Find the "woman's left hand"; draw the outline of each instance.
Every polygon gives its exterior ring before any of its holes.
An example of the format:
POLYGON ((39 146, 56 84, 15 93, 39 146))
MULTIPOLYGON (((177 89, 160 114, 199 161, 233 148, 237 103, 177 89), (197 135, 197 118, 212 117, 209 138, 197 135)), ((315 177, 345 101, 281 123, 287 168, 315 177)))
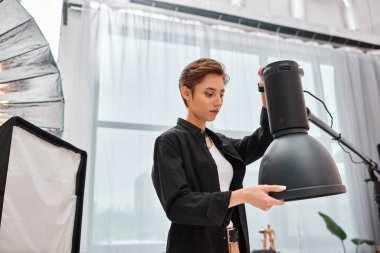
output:
MULTIPOLYGON (((259 67, 258 74, 260 78, 259 85, 260 87, 264 87, 263 74, 263 70, 264 69, 260 68, 259 67)), ((266 101, 266 97, 265 92, 263 92, 261 93, 262 101, 262 105, 265 109, 267 106, 266 101)))

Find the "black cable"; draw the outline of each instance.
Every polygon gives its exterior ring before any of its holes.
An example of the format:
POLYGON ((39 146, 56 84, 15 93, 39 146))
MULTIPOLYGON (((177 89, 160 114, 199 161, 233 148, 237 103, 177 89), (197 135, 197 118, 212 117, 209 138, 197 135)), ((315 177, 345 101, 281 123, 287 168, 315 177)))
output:
MULTIPOLYGON (((341 134, 339 134, 339 137, 335 138, 332 139, 336 141, 337 141, 338 145, 342 148, 343 151, 348 154, 352 163, 357 164, 363 164, 365 163, 364 160, 360 161, 361 162, 354 161, 352 157, 351 152, 348 151, 344 149, 344 148, 341 144, 340 140, 341 136, 341 134)), ((331 119, 331 127, 330 125, 331 129, 333 125, 333 117, 327 107, 325 103, 320 99, 316 96, 314 95, 310 92, 306 90, 304 90, 304 92, 310 95, 317 100, 322 103, 325 109, 329 115, 331 119)))
POLYGON ((344 149, 344 148, 340 142, 338 140, 338 145, 341 147, 344 152, 348 154, 352 163, 357 164, 365 164, 364 160, 360 161, 361 162, 355 161, 354 161, 350 152, 344 149))
POLYGON ((331 120, 331 124, 330 126, 332 129, 333 123, 333 118, 332 114, 331 114, 323 100, 319 99, 318 97, 314 95, 310 92, 306 90, 304 90, 304 92, 315 98, 317 100, 322 103, 325 109, 329 115, 331 120))

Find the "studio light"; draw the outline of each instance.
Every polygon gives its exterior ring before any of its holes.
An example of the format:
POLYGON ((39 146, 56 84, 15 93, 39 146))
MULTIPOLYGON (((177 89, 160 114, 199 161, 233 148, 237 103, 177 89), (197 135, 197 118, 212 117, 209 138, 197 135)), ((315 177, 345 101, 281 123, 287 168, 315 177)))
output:
POLYGON ((15 253, 80 253, 81 228, 87 153, 19 117, 13 117, 0 127, 0 190, 0 252, 15 253))
POLYGON ((338 194, 346 192, 346 187, 343 185, 335 163, 328 151, 315 139, 308 135, 309 127, 306 108, 304 100, 301 79, 303 71, 295 61, 278 61, 265 66, 263 70, 264 85, 267 101, 267 106, 271 133, 274 139, 262 158, 259 174, 259 184, 274 184, 287 186, 286 191, 278 193, 270 193, 273 197, 287 201, 307 199, 338 194))

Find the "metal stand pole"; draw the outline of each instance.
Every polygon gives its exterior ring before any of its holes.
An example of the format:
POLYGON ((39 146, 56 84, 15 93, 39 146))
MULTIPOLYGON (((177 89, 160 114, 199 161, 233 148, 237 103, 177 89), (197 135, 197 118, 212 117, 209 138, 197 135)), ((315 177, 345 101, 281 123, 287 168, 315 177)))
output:
POLYGON ((378 176, 376 174, 380 175, 380 173, 377 163, 372 160, 358 151, 357 149, 344 138, 338 133, 325 123, 316 116, 307 108, 308 119, 314 124, 320 128, 333 137, 333 139, 341 143, 361 158, 367 166, 370 178, 365 180, 367 182, 372 181, 374 184, 374 194, 375 200, 377 204, 377 208, 379 220, 380 222, 380 184, 378 176))

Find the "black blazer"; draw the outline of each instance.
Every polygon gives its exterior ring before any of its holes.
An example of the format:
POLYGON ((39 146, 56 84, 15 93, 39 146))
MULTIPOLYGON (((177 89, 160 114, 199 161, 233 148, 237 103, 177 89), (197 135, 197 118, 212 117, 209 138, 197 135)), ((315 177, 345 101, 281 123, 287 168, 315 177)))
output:
POLYGON ((172 222, 168 235, 167 248, 167 253, 228 253, 226 228, 231 218, 234 225, 239 231, 239 244, 241 253, 250 253, 249 247, 248 230, 244 205, 239 205, 233 208, 228 208, 231 195, 231 191, 242 188, 242 182, 245 174, 246 166, 261 157, 273 139, 269 131, 267 111, 264 107, 261 113, 260 122, 261 126, 253 134, 242 139, 233 139, 214 132, 206 128, 206 134, 211 138, 218 149, 232 165, 234 172, 231 184, 230 191, 224 192, 220 191, 217 167, 206 145, 205 134, 201 129, 184 120, 179 118, 176 126, 165 132, 156 139, 154 150, 154 164, 152 170, 152 180, 158 196, 167 216, 172 222))

